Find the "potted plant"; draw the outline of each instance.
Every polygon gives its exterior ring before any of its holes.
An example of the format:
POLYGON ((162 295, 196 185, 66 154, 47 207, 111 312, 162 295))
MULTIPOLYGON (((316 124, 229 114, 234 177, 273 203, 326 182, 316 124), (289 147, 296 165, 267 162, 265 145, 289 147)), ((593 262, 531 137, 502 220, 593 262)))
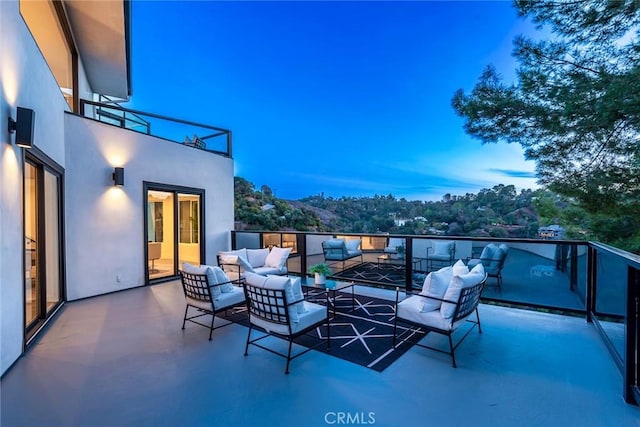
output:
POLYGON ((396 251, 399 259, 400 257, 400 259, 404 258, 405 252, 405 247, 404 245, 400 245, 396 247, 396 251))
POLYGON ((331 274, 332 270, 330 268, 327 263, 321 263, 313 265, 309 268, 309 272, 315 274, 315 284, 325 284, 326 276, 331 274))

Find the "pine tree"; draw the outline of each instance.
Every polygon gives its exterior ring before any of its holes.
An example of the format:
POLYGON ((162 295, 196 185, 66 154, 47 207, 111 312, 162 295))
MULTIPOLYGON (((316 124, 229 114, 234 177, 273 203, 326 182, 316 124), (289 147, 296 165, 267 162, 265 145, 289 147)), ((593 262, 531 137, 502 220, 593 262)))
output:
POLYGON ((607 217, 595 231, 598 238, 606 242, 619 244, 630 250, 640 251, 640 2, 631 0, 581 0, 561 2, 517 0, 515 5, 521 16, 531 17, 538 26, 550 29, 553 35, 546 40, 535 40, 521 36, 514 41, 514 56, 519 63, 517 83, 505 83, 493 67, 488 66, 469 95, 458 89, 452 100, 453 107, 465 120, 465 131, 485 143, 507 142, 520 144, 524 148, 526 157, 535 161, 539 181, 554 191, 573 199, 595 218, 607 217))

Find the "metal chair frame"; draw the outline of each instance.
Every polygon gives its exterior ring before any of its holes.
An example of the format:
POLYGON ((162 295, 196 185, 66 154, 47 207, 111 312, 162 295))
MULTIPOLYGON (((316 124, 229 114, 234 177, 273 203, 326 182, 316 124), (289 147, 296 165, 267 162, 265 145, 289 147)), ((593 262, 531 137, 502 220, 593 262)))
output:
POLYGON ((215 315, 216 314, 238 306, 244 305, 245 301, 216 309, 214 308, 213 299, 213 294, 211 288, 231 283, 242 286, 242 281, 231 281, 210 285, 206 274, 195 274, 189 273, 179 270, 179 273, 185 297, 186 304, 182 327, 183 331, 187 321, 203 326, 210 329, 209 340, 212 340, 213 330, 232 324, 230 323, 214 327, 215 315), (186 299, 187 297, 200 302, 211 304, 211 310, 206 310, 200 307, 190 304, 186 299), (211 323, 207 324, 194 320, 207 315, 211 315, 211 323), (196 309, 198 314, 188 316, 189 307, 196 309))
POLYGON ((432 251, 435 249, 432 247, 427 247, 426 256, 427 271, 434 271, 434 263, 438 263, 440 267, 444 267, 452 265, 454 260, 455 254, 455 247, 456 245, 454 240, 451 247, 449 251, 448 259, 434 258, 434 254, 430 255, 430 251, 432 251))
MULTIPOLYGON (((466 322, 473 324, 460 339, 454 344, 452 336, 459 328, 448 330, 410 321, 397 316, 397 311, 400 289, 396 287, 396 300, 395 309, 396 315, 394 321, 393 348, 396 348, 397 334, 397 325, 398 321, 430 332, 433 332, 447 336, 449 343, 449 351, 419 343, 415 345, 431 350, 450 355, 452 359, 452 365, 456 369, 455 351, 462 342, 477 325, 480 335, 482 332, 481 325, 477 307, 479 303, 481 293, 487 279, 487 275, 485 275, 482 281, 476 285, 466 288, 462 288, 460 295, 457 301, 446 300, 439 298, 422 296, 422 297, 456 305, 454 313, 451 322, 452 325, 459 320, 464 318, 475 312, 476 316, 476 320, 466 319, 466 322)), ((407 295, 418 295, 418 293, 407 293, 407 295)))
POLYGON ((327 308, 326 318, 309 326, 302 330, 293 332, 291 328, 291 322, 289 314, 289 307, 306 299, 288 302, 284 290, 262 288, 245 283, 244 289, 250 321, 244 355, 248 356, 248 349, 250 344, 277 355, 286 359, 285 374, 289 374, 289 367, 292 360, 304 354, 322 344, 321 342, 292 356, 293 339, 308 333, 318 327, 327 324, 327 336, 326 341, 327 349, 330 350, 330 323, 329 309, 327 308), (286 354, 260 344, 259 341, 270 336, 274 336, 288 341, 288 350, 286 354), (271 331, 267 331, 251 322, 252 316, 277 325, 285 325, 290 332, 283 334, 271 331), (266 332, 257 338, 251 339, 251 334, 254 327, 266 332))

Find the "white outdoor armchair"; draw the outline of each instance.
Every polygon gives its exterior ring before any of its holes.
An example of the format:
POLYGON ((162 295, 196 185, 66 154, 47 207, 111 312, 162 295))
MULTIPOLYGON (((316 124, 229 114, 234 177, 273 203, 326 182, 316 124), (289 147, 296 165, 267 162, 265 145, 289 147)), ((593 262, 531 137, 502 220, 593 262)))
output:
POLYGON ((463 277, 457 276, 457 280, 453 278, 443 298, 428 296, 421 293, 409 296, 402 301, 398 301, 400 290, 396 287, 396 296, 393 347, 395 348, 398 339, 403 340, 404 336, 398 334, 397 323, 401 322, 432 332, 447 336, 449 341, 449 351, 419 343, 415 345, 451 355, 453 367, 456 368, 455 350, 477 325, 479 333, 482 333, 478 311, 478 306, 482 290, 487 278, 486 274, 469 274, 463 277), (452 336, 465 322, 473 324, 454 345, 452 336), (471 318, 475 311, 475 321, 471 318), (436 304, 441 304, 439 308, 436 304), (429 309, 424 308, 429 305, 429 309))
MULTIPOLYGON (((314 347, 311 347, 292 355, 293 340, 297 337, 308 333, 318 327, 326 325, 326 344, 329 349, 330 343, 329 310, 326 306, 308 302, 303 296, 299 278, 293 279, 280 276, 263 276, 247 273, 244 289, 250 321, 244 356, 248 355, 249 345, 254 345, 286 359, 285 375, 289 373, 289 365, 292 360, 310 351, 314 347), (280 352, 261 344, 260 341, 270 336, 275 336, 288 341, 288 350, 286 354, 280 352), (263 330, 264 334, 252 339, 252 331, 256 328, 263 330)), ((324 342, 319 341, 318 346, 324 342)))
POLYGON ((210 329, 209 340, 211 340, 214 329, 230 324, 228 323, 214 328, 214 323, 216 314, 245 303, 245 296, 242 288, 240 283, 229 280, 219 267, 206 266, 194 266, 185 262, 179 273, 185 297, 186 304, 182 328, 184 330, 187 321, 206 327, 210 329), (196 320, 204 316, 211 316, 211 324, 206 324, 196 320), (188 314, 190 308, 197 312, 189 317, 188 314))

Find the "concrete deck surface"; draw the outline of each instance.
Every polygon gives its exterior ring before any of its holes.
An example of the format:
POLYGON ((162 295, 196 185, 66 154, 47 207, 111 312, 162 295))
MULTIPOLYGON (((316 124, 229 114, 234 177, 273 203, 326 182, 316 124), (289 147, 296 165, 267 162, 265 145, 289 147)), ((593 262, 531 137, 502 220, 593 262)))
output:
MULTIPOLYGON (((0 384, 1 426, 297 426, 358 425, 399 426, 640 426, 640 408, 625 404, 622 398, 622 379, 595 328, 579 318, 539 313, 485 305, 479 307, 484 334, 472 333, 457 350, 458 369, 453 369, 447 356, 415 346, 381 373, 314 351, 293 360, 290 375, 283 374, 285 360, 252 346, 248 357, 243 356, 247 328, 235 324, 216 330, 211 342, 206 329, 193 324, 181 331, 184 300, 179 282, 171 282, 68 303, 30 350, 5 374, 0 384)), ((424 339, 445 344, 446 338, 432 334, 424 339)))

